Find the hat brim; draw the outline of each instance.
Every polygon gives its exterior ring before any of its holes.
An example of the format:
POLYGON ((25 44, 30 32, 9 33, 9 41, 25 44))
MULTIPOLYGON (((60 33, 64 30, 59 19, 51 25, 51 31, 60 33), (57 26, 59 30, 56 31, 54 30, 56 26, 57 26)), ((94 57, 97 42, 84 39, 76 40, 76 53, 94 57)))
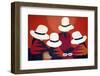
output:
POLYGON ((54 47, 55 48, 61 46, 62 42, 59 40, 60 41, 56 42, 47 41, 47 45, 50 47, 54 47))
POLYGON ((79 44, 85 42, 87 38, 87 36, 83 36, 83 38, 78 40, 73 39, 71 40, 71 44, 79 44))
POLYGON ((30 32, 31 36, 32 36, 37 39, 41 40, 45 40, 49 39, 49 35, 48 34, 42 35, 36 34, 34 30, 31 30, 30 32))
POLYGON ((64 27, 60 25, 58 28, 59 30, 63 32, 67 32, 73 29, 75 28, 73 27, 75 26, 71 25, 67 27, 64 27))

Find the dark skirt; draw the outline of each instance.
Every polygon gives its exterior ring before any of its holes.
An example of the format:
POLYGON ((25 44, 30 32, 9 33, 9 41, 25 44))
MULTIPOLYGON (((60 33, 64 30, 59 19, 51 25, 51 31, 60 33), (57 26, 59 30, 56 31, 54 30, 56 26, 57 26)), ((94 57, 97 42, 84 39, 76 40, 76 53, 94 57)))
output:
POLYGON ((29 61, 36 60, 43 60, 43 54, 42 53, 40 54, 31 54, 30 49, 29 47, 28 52, 28 59, 29 61))
POLYGON ((73 58, 78 59, 88 58, 88 55, 83 55, 79 56, 73 56, 73 58))

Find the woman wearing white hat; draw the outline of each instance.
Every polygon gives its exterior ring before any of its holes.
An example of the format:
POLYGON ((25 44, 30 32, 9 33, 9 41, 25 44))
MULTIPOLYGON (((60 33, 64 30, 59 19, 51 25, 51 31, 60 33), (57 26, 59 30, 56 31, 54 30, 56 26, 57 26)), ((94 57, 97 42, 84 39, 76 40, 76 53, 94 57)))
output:
POLYGON ((72 57, 77 58, 86 58, 87 56, 87 47, 85 43, 85 42, 87 38, 87 36, 82 36, 82 34, 78 31, 76 31, 72 33, 72 37, 73 39, 71 41, 72 44, 74 44, 74 48, 75 48, 73 52, 74 54, 74 56, 72 57), (75 45, 76 45, 76 46, 75 47, 75 45))
POLYGON ((32 30, 30 31, 30 35, 33 37, 31 49, 30 47, 29 52, 29 60, 42 60, 43 58, 43 53, 48 50, 46 44, 42 41, 49 39, 49 35, 47 34, 48 30, 48 28, 44 25, 37 25, 39 26, 35 29, 37 30, 32 30))
POLYGON ((49 48, 49 52, 53 60, 54 59, 61 59, 61 57, 60 57, 56 54, 57 48, 61 46, 62 44, 63 43, 59 40, 59 36, 58 33, 51 33, 50 36, 50 40, 47 41, 47 45, 51 48, 49 48))
POLYGON ((64 52, 63 56, 67 58, 70 56, 71 58, 73 49, 71 46, 71 42, 70 44, 71 39, 71 35, 69 34, 69 30, 70 31, 75 28, 74 27, 70 22, 70 21, 68 17, 63 17, 61 20, 61 26, 60 24, 58 28, 60 31, 59 35, 61 42, 62 40, 62 46, 61 44, 60 49, 64 52), (69 56, 69 54, 70 54, 70 55, 69 56))
POLYGON ((32 30, 30 31, 31 37, 32 35, 35 39, 44 40, 48 40, 49 39, 49 35, 47 34, 48 30, 48 28, 44 25, 40 25, 35 29, 37 30, 32 30))
POLYGON ((74 27, 71 23, 70 25, 70 21, 68 17, 63 17, 61 20, 61 25, 57 28, 62 32, 68 32, 73 29, 74 29, 74 27))

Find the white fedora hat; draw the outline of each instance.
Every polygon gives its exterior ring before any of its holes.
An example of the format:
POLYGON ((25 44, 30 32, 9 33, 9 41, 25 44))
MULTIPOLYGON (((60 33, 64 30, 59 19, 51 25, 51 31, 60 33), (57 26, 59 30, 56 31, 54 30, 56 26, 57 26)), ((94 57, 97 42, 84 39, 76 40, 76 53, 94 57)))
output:
POLYGON ((74 26, 70 24, 69 19, 68 17, 63 17, 61 21, 61 24, 58 28, 59 30, 63 32, 67 32, 75 28, 74 27, 74 26))
POLYGON ((49 35, 47 34, 48 28, 44 25, 39 25, 34 32, 34 30, 31 30, 30 32, 31 36, 32 36, 37 39, 41 40, 45 40, 49 39, 49 35))
POLYGON ((87 38, 87 36, 82 36, 80 32, 78 31, 72 33, 72 37, 73 39, 71 41, 72 44, 79 44, 85 42, 87 38))
POLYGON ((51 40, 47 41, 47 45, 54 48, 61 46, 62 43, 59 39, 59 35, 56 33, 51 33, 50 35, 50 39, 51 40))

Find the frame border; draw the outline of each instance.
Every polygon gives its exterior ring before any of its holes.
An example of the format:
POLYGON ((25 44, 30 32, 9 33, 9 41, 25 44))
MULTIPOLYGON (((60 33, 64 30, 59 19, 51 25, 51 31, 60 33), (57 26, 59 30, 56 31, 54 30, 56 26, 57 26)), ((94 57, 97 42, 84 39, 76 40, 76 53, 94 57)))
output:
POLYGON ((83 6, 77 5, 79 6, 75 5, 67 5, 55 4, 39 3, 23 2, 15 2, 11 3, 11 72, 15 74, 19 74, 32 73, 48 72, 53 72, 62 71, 66 71, 81 70, 86 70, 93 69, 97 69, 98 63, 97 59, 98 55, 96 54, 98 54, 97 49, 97 45, 98 47, 97 43, 98 39, 97 36, 98 38, 97 34, 98 32, 97 27, 98 29, 97 24, 97 14, 98 10, 97 12, 97 7, 89 6, 83 6), (21 6, 36 7, 40 7, 55 8, 69 9, 73 9, 88 10, 94 10, 95 14, 95 25, 94 23, 95 27, 94 29, 95 29, 94 33, 95 35, 94 40, 95 38, 94 42, 95 40, 95 49, 94 47, 95 53, 94 53, 95 55, 94 60, 95 58, 95 64, 94 66, 90 66, 76 67, 69 67, 55 68, 43 69, 39 69, 29 70, 31 69, 25 70, 20 70, 20 29, 19 31, 20 27, 20 8, 21 6))

